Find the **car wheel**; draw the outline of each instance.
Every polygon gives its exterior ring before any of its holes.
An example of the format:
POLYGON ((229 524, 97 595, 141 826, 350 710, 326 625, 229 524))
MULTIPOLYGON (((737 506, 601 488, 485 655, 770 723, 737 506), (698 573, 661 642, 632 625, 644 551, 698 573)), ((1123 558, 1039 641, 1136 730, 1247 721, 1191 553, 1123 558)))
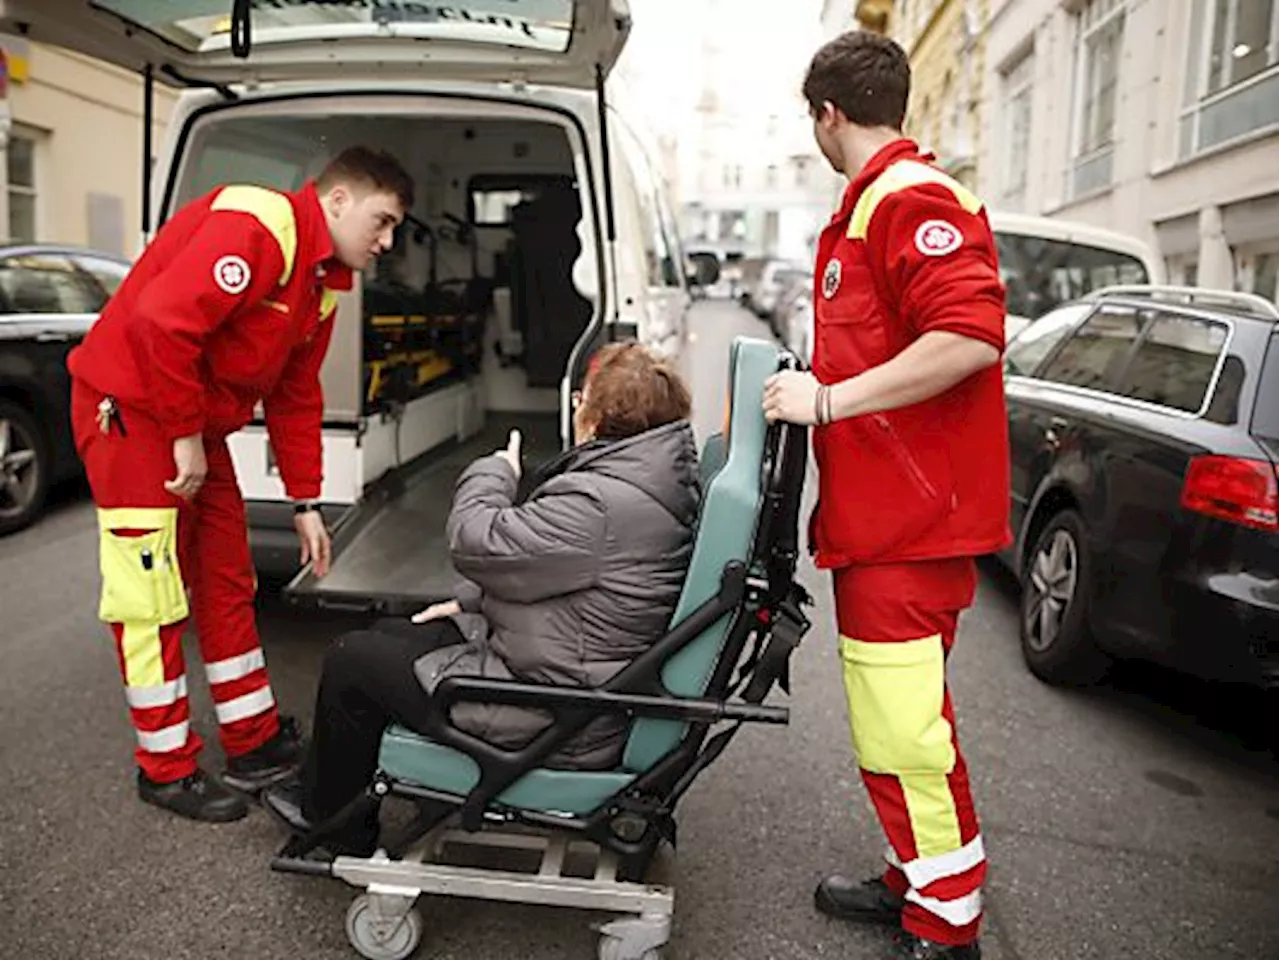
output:
POLYGON ((1095 644, 1088 625, 1088 600, 1091 590, 1091 562, 1086 547, 1085 527, 1078 513, 1066 509, 1056 515, 1044 526, 1023 568, 1020 625, 1021 645, 1025 661, 1036 676, 1049 683, 1080 684, 1097 680, 1105 673, 1108 661, 1095 644))
POLYGON ((51 464, 48 445, 36 419, 24 408, 10 401, 0 400, 0 536, 25 528, 38 517, 43 507, 49 484, 51 464))

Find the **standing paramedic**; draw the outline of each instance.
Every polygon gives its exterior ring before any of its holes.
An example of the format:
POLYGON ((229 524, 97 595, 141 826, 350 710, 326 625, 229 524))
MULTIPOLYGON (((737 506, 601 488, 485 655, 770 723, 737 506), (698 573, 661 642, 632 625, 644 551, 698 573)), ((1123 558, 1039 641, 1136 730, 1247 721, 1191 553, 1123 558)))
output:
POLYGON ((84 341, 71 355, 73 429, 98 512, 102 588, 98 615, 114 633, 136 744, 140 798, 191 819, 224 822, 245 816, 247 803, 196 765, 202 740, 191 728, 181 636, 193 614, 227 763, 224 781, 249 794, 287 774, 303 753, 296 722, 278 715, 255 623, 255 584, 242 499, 225 438, 249 423, 262 400, 268 433, 287 495, 293 500, 302 560, 323 576, 330 561, 330 539, 315 503, 321 492, 323 401, 319 373, 333 330, 337 291, 351 289, 353 275, 392 245, 393 232, 412 205, 412 181, 397 161, 387 154, 355 146, 334 158, 317 178, 291 194, 243 184, 218 188, 180 210, 160 229, 84 341))
POLYGON ((815 892, 816 906, 826 913, 850 919, 902 925, 896 955, 921 960, 977 958, 986 861, 944 674, 960 611, 972 604, 976 585, 975 558, 1006 546, 1009 456, 1001 369, 1005 309, 995 246, 982 205, 970 192, 930 164, 932 159, 901 133, 910 84, 910 68, 901 47, 878 35, 856 32, 834 39, 816 53, 803 84, 818 144, 830 163, 850 180, 839 209, 819 240, 813 373, 781 372, 765 388, 767 418, 813 425, 820 498, 810 525, 817 566, 832 570, 839 640, 853 742, 868 792, 889 841, 885 874, 860 884, 838 875, 824 879, 815 892))

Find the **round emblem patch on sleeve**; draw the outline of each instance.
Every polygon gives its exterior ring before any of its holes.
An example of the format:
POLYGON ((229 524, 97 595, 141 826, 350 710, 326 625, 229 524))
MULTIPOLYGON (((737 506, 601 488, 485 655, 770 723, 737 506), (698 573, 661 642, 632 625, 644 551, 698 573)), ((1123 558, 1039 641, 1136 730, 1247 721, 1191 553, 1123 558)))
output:
POLYGON ((824 298, 831 299, 839 289, 842 272, 841 262, 833 256, 828 262, 824 270, 822 282, 822 291, 824 298))
POLYGON ((961 246, 964 238, 958 228, 943 220, 930 220, 921 224, 915 233, 914 242, 918 251, 927 256, 944 256, 953 252, 961 246))
POLYGON ((219 258, 214 264, 213 273, 215 284, 226 293, 232 295, 237 295, 244 292, 249 286, 251 279, 251 270, 245 259, 238 255, 227 255, 219 258))

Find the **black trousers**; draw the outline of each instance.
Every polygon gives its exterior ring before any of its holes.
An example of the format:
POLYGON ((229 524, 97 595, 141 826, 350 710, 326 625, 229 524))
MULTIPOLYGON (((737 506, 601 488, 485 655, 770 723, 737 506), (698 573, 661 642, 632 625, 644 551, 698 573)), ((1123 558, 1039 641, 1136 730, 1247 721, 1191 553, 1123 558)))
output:
MULTIPOLYGON (((452 620, 445 618, 418 625, 407 619, 381 619, 369 629, 351 632, 337 639, 326 654, 316 700, 311 743, 301 772, 305 793, 302 812, 313 822, 326 819, 342 809, 368 786, 375 771, 382 733, 393 722, 423 733, 428 713, 428 696, 413 673, 413 663, 425 654, 445 646, 461 643, 464 638, 452 620)), ((376 834, 375 823, 365 826, 376 834)))

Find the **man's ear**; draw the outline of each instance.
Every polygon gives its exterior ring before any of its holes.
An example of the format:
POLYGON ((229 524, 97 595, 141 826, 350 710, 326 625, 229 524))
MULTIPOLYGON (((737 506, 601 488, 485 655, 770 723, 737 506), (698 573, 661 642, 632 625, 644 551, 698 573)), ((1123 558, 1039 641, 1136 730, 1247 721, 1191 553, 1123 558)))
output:
POLYGON ((327 204, 331 213, 336 216, 340 216, 351 204, 352 196, 348 186, 340 183, 333 186, 329 191, 326 197, 327 204))
POLYGON ((834 127, 843 116, 839 108, 831 101, 828 100, 823 102, 820 114, 820 119, 823 124, 829 127, 834 127))

